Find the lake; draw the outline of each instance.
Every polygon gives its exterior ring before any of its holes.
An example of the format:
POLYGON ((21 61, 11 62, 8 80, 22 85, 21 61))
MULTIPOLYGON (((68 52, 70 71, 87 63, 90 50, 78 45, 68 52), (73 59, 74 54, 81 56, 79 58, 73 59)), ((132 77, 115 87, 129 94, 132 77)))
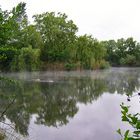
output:
POLYGON ((121 111, 120 104, 123 102, 128 105, 131 105, 131 111, 135 113, 139 111, 140 105, 138 96, 133 96, 140 91, 140 68, 112 68, 107 70, 85 71, 69 71, 71 72, 64 71, 42 72, 31 72, 9 73, 0 73, 0 107, 1 115, 0 119, 2 123, 0 123, 0 127, 6 134, 10 139, 14 139, 43 140, 119 140, 120 136, 117 134, 116 130, 120 128, 123 130, 130 128, 128 125, 121 121, 121 111), (126 94, 133 95, 130 102, 128 102, 126 94))

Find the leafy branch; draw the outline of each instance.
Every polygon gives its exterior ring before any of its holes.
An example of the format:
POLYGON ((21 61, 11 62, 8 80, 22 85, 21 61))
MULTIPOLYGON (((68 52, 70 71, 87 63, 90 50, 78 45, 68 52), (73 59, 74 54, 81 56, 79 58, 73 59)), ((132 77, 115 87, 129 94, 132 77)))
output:
POLYGON ((125 104, 123 103, 119 106, 121 106, 122 120, 123 122, 127 122, 128 123, 132 126, 133 130, 132 133, 130 130, 126 130, 123 136, 123 133, 122 135, 121 129, 118 129, 117 131, 121 137, 121 140, 140 140, 140 113, 133 114, 129 113, 129 110, 130 106, 123 105, 125 104))

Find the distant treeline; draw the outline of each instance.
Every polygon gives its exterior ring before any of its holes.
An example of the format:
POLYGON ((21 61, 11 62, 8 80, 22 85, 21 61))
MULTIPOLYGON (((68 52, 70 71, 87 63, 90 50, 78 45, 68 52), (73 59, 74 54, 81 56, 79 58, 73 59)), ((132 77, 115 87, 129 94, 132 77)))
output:
POLYGON ((78 32, 78 28, 72 20, 68 20, 67 14, 49 12, 33 16, 34 20, 33 24, 30 24, 26 13, 26 3, 20 3, 10 11, 3 11, 0 7, 0 71, 13 71, 30 70, 28 71, 43 69, 64 69, 68 70, 81 69, 101 69, 106 68, 110 66, 140 66, 140 44, 136 42, 133 38, 123 39, 104 41, 99 41, 90 35, 84 35, 78 36, 76 33, 78 32))

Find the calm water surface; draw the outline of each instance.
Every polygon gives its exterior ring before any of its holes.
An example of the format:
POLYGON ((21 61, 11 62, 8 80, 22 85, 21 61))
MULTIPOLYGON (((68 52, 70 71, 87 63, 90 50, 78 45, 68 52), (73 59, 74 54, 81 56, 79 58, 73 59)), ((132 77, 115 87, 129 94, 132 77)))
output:
POLYGON ((132 106, 131 109, 132 112, 138 112, 140 108, 139 98, 136 96, 131 99, 131 102, 127 102, 127 98, 126 94, 135 95, 140 89, 140 68, 111 68, 113 69, 96 71, 67 72, 63 71, 59 72, 33 72, 11 73, 0 73, 0 109, 1 113, 9 106, 4 115, 0 117, 1 121, 10 124, 14 127, 15 131, 14 131, 6 125, 1 123, 0 127, 10 132, 8 137, 12 137, 11 133, 15 135, 21 139, 38 140, 119 140, 120 136, 115 132, 119 127, 123 130, 130 128, 127 125, 121 122, 120 105, 123 102, 132 106))

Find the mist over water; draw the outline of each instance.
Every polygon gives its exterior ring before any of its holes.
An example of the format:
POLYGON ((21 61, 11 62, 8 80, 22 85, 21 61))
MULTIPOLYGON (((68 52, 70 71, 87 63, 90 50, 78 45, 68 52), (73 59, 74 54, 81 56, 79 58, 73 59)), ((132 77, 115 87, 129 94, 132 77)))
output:
POLYGON ((112 68, 107 70, 87 71, 69 71, 31 72, 9 73, 0 73, 0 77, 3 77, 0 80, 0 97, 1 113, 10 102, 13 98, 17 98, 1 119, 4 120, 8 120, 13 123, 16 131, 18 133, 26 138, 38 140, 78 140, 76 139, 83 140, 102 140, 100 139, 109 140, 116 140, 120 139, 119 135, 116 132, 117 128, 128 129, 129 127, 121 122, 120 105, 123 101, 127 104, 132 106, 131 111, 137 112, 140 106, 138 97, 132 98, 131 103, 127 102, 127 98, 126 94, 133 95, 140 91, 140 68, 112 68))

